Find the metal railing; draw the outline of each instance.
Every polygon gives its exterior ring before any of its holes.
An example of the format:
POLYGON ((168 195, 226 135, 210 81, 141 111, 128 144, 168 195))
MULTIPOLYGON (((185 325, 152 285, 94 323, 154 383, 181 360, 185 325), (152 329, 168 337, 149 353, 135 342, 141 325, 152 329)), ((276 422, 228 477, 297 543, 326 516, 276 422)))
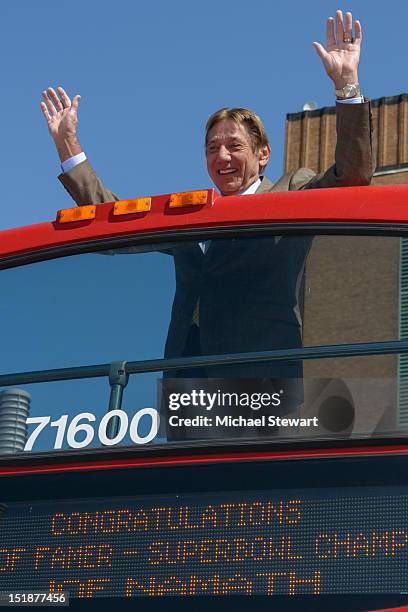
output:
MULTIPOLYGON (((387 355, 394 355, 408 353, 408 339, 406 340, 317 346, 292 349, 277 349, 269 351, 244 352, 231 354, 159 359, 122 362, 112 362, 125 364, 125 371, 126 375, 142 373, 162 371, 170 372, 190 368, 208 367, 218 365, 226 365, 262 363, 273 361, 292 361, 324 359, 338 357, 353 357, 387 355)), ((6 374, 0 375, 0 387, 58 381, 102 377, 109 377, 111 373, 112 363, 91 365, 6 374)))

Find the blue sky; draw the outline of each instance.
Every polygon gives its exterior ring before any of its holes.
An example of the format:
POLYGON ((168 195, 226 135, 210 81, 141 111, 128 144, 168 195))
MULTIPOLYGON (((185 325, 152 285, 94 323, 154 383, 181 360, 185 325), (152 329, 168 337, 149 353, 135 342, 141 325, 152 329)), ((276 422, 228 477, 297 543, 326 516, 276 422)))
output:
POLYGON ((325 19, 339 8, 350 11, 363 22, 364 38, 360 77, 364 93, 372 98, 408 92, 407 73, 406 26, 408 19, 408 4, 394 0, 385 3, 362 1, 337 3, 325 1, 278 3, 262 0, 255 3, 208 0, 204 2, 117 0, 113 3, 102 0, 38 1, 22 0, 0 4, 1 35, 0 48, 3 61, 1 106, 2 128, 1 166, 3 174, 3 201, 1 229, 39 222, 54 218, 56 209, 70 205, 70 199, 56 179, 59 167, 58 159, 39 108, 40 92, 48 85, 63 85, 70 94, 81 93, 79 137, 91 161, 108 186, 123 197, 162 193, 209 186, 203 151, 203 130, 207 117, 219 107, 242 105, 252 107, 263 118, 271 139, 272 155, 268 173, 272 179, 282 174, 285 113, 300 111, 306 100, 315 100, 320 107, 333 104, 333 88, 312 46, 314 39, 325 43, 325 19))

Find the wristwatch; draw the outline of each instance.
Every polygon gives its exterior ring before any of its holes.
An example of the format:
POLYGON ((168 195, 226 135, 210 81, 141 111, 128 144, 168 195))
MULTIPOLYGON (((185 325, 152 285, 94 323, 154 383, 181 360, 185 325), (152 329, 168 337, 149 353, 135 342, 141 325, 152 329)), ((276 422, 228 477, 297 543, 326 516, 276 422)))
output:
POLYGON ((347 84, 341 89, 337 89, 335 90, 336 96, 337 98, 342 99, 346 99, 353 98, 359 96, 361 96, 361 90, 359 84, 360 83, 354 83, 352 84, 347 84))

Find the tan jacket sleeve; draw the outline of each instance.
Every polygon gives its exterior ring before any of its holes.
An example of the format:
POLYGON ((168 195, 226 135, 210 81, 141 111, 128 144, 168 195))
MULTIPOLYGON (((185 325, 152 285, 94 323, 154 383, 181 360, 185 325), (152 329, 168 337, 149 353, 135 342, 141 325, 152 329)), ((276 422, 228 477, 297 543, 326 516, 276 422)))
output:
POLYGON ((335 164, 323 173, 312 176, 310 170, 303 168, 293 173, 289 180, 289 190, 339 187, 350 186, 369 185, 371 181, 376 165, 373 144, 373 135, 372 118, 370 102, 358 104, 352 104, 336 103, 336 120, 337 142, 335 152, 335 164))
MULTIPOLYGON (((335 164, 324 173, 316 174, 311 170, 304 167, 285 175, 273 186, 268 181, 268 186, 262 185, 258 192, 295 190, 363 185, 370 184, 375 168, 375 158, 373 148, 372 121, 370 103, 366 102, 359 104, 336 104, 336 119, 337 141, 335 155, 335 164)), ((70 195, 78 205, 95 204, 102 202, 116 201, 121 198, 106 188, 87 160, 82 162, 66 173, 60 174, 58 178, 70 195)))
POLYGON ((58 177, 61 182, 70 195, 78 205, 96 204, 98 203, 116 201, 121 199, 107 188, 99 178, 87 160, 77 165, 66 173, 62 173, 58 177))

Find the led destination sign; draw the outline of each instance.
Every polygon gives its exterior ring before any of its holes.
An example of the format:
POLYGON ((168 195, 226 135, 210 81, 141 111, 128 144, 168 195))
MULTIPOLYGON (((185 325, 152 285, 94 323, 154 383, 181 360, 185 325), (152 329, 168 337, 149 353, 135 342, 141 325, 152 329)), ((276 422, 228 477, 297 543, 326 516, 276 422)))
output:
POLYGON ((408 497, 401 489, 377 487, 366 491, 360 488, 304 491, 243 492, 157 497, 137 497, 106 500, 81 500, 70 502, 10 504, 4 508, 0 524, 0 591, 35 590, 70 592, 70 597, 140 597, 220 595, 315 595, 349 593, 400 593, 408 590, 408 497))

